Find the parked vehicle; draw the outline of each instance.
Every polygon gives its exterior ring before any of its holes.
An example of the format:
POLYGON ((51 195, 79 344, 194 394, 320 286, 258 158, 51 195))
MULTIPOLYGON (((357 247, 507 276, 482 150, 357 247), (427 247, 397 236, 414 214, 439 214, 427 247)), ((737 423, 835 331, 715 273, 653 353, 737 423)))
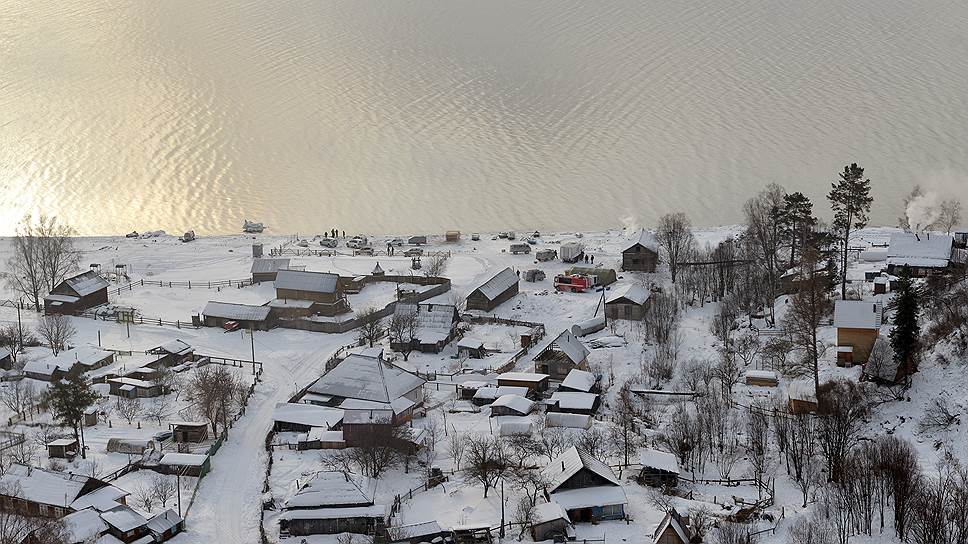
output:
POLYGON ((503 239, 507 239, 508 237, 508 233, 506 232, 499 232, 498 234, 498 238, 503 239))
POLYGON ((192 231, 188 231, 184 233, 182 237, 180 237, 180 240, 185 243, 193 241, 197 238, 193 230, 192 231))
POLYGON ((505 234, 507 234, 507 239, 512 240, 514 240, 516 236, 515 232, 511 231, 509 231, 505 234))
POLYGON ((577 242, 568 242, 561 245, 560 254, 562 261, 572 263, 577 262, 582 259, 584 253, 584 249, 583 245, 577 242))
POLYGON ((529 269, 524 272, 524 280, 528 282, 535 282, 542 281, 546 279, 546 274, 543 270, 537 269, 529 269))
POLYGON ((234 321, 227 321, 222 327, 226 332, 230 332, 235 331, 239 329, 240 325, 238 322, 234 321))
POLYGON ((361 236, 355 236, 346 242, 346 247, 353 249, 359 249, 368 246, 368 242, 366 238, 361 236))
POLYGON ((541 236, 539 231, 535 230, 531 237, 538 238, 541 236))
POLYGON ((359 255, 370 256, 374 255, 374 251, 372 247, 363 247, 355 250, 354 254, 359 255))
POLYGON ((306 240, 299 240, 296 245, 299 247, 308 248, 309 246, 309 242, 306 240))
POLYGON ((531 246, 525 243, 510 244, 509 252, 515 255, 522 253, 527 254, 531 254, 531 246))
POLYGON ((388 240, 388 244, 395 246, 403 246, 405 241, 401 238, 395 238, 389 241, 388 240))
POLYGON ((557 257, 557 252, 553 249, 542 249, 535 252, 535 259, 540 262, 547 262, 555 260, 557 257))
POLYGON ((537 240, 535 240, 535 239, 530 237, 526 239, 525 242, 531 245, 537 245, 537 240))
POLYGON ((140 234, 136 231, 133 231, 125 235, 126 238, 139 238, 140 234))
POLYGON ((404 256, 409 257, 422 256, 424 252, 422 248, 413 248, 409 249, 404 252, 404 256))
POLYGON ((338 241, 334 238, 325 237, 319 241, 320 246, 328 248, 336 248, 338 245, 338 241))
POLYGON ((584 275, 577 275, 561 274, 554 277, 554 286, 555 290, 563 292, 573 292, 580 293, 585 292, 594 287, 595 280, 592 276, 584 275))
POLYGON ((474 241, 479 241, 480 239, 480 234, 476 232, 475 232, 471 234, 471 240, 474 241))
POLYGON ((168 430, 169 431, 162 431, 155 433, 152 437, 152 439, 158 442, 162 442, 171 438, 173 435, 172 431, 168 430))

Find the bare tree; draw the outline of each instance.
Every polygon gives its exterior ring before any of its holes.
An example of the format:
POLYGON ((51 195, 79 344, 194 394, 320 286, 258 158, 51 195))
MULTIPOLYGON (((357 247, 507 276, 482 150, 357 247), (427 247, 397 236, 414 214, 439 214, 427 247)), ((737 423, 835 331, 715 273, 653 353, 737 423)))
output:
POLYGON ((57 314, 55 315, 45 315, 40 321, 38 325, 37 332, 51 350, 55 356, 61 351, 65 349, 67 345, 76 334, 76 330, 73 325, 70 317, 63 315, 57 314))
POLYGON ((960 200, 953 198, 942 201, 939 209, 940 217, 936 224, 942 229, 949 233, 957 226, 961 223, 962 217, 962 204, 960 200))
POLYGON ((427 256, 427 265, 425 269, 425 273, 427 277, 442 277, 446 270, 449 263, 450 252, 440 251, 431 254, 427 256))
POLYGON ((471 435, 468 441, 465 475, 468 479, 478 482, 483 486, 485 499, 489 491, 508 470, 505 447, 502 441, 487 435, 471 435))
POLYGON ((533 526, 537 519, 535 505, 528 497, 522 497, 517 503, 511 519, 512 523, 520 525, 520 531, 518 537, 518 541, 522 540, 526 532, 533 526))
POLYGON ((333 455, 338 465, 352 469, 372 478, 379 478, 387 471, 404 463, 408 463, 414 458, 415 450, 410 442, 411 434, 409 428, 402 426, 394 426, 374 425, 367 431, 359 434, 355 439, 355 447, 340 450, 333 455))
POLYGON ((752 540, 746 526, 738 523, 722 522, 712 533, 715 544, 751 544, 752 540))
POLYGON ((580 433, 578 437, 575 441, 575 445, 581 449, 608 466, 610 454, 613 450, 612 444, 609 436, 607 432, 603 431, 598 427, 593 427, 580 433))
POLYGON ((835 544, 833 537, 834 528, 830 526, 828 521, 821 516, 813 515, 814 516, 804 515, 794 520, 789 531, 790 544, 835 544))
POLYGON ((416 349, 417 345, 419 330, 419 325, 418 310, 416 305, 398 303, 398 307, 391 317, 389 328, 389 333, 392 340, 399 345, 399 350, 403 354, 404 362, 408 360, 410 353, 416 349))
POLYGON ((656 232, 656 239, 664 250, 668 259, 672 282, 676 283, 680 264, 692 248, 695 242, 691 227, 691 222, 683 212, 663 215, 659 220, 656 232))
POLYGON ((150 484, 143 484, 137 488, 133 494, 133 498, 135 499, 135 505, 143 509, 150 514, 154 505, 155 498, 153 489, 150 484))
POLYGON ((848 380, 836 380, 825 383, 817 392, 820 417, 817 432, 819 446, 826 463, 828 477, 831 482, 839 482, 843 474, 847 457, 860 438, 869 408, 867 399, 860 386, 848 380))
POLYGON ((925 410, 924 414, 917 427, 923 432, 942 431, 951 428, 952 426, 960 423, 960 414, 953 412, 946 398, 940 397, 933 400, 925 410))
POLYGON ((784 220, 785 190, 777 184, 770 184, 755 197, 747 201, 744 207, 747 224, 746 236, 756 257, 755 265, 763 269, 770 319, 770 323, 775 322, 774 303, 778 293, 778 287, 781 268, 784 261, 780 253, 786 239, 784 220))
POLYGON ((742 379, 742 369, 738 363, 737 358, 731 348, 723 348, 719 350, 720 352, 720 358, 717 364, 713 367, 712 372, 713 376, 719 380, 722 394, 724 399, 728 401, 732 398, 732 389, 742 379))
MULTIPOLYGON (((173 399, 168 395, 162 395, 155 398, 142 409, 142 414, 147 418, 155 420, 160 427, 164 419, 171 414, 173 399)), ((128 417, 122 412, 123 417, 128 417)))
POLYGON ((361 324, 357 331, 358 333, 358 339, 361 344, 368 344, 369 347, 373 347, 375 342, 383 335, 383 323, 378 311, 375 308, 369 307, 364 309, 357 314, 357 319, 361 324))
POLYGON ((447 446, 447 452, 455 466, 455 470, 460 470, 460 466, 467 450, 469 437, 467 434, 454 432, 449 436, 449 440, 447 446))
POLYGON ((162 508, 166 507, 168 501, 175 497, 177 490, 177 483, 175 479, 169 476, 158 474, 151 479, 151 491, 153 498, 159 502, 162 508))
POLYGON ((823 347, 818 331, 832 309, 832 304, 829 294, 829 277, 818 270, 818 253, 811 248, 806 248, 800 270, 800 287, 797 293, 793 296, 792 305, 785 319, 785 326, 789 333, 794 346, 801 350, 810 364, 814 380, 815 387, 819 388, 819 361, 823 353, 823 347))
POLYGON ((18 381, 7 382, 6 387, 0 388, 0 402, 12 412, 19 415, 21 418, 25 418, 28 412, 32 411, 33 406, 37 395, 35 387, 32 381, 28 380, 16 380, 18 381))
POLYGON ((142 413, 142 405, 140 399, 136 398, 119 397, 117 403, 117 412, 127 421, 129 425, 142 413))
POLYGON ((227 432, 229 419, 237 404, 238 398, 236 394, 237 381, 231 371, 220 365, 207 365, 197 369, 186 384, 186 392, 194 404, 195 409, 211 423, 213 432, 218 434, 218 424, 221 423, 223 433, 227 432))
POLYGON ((8 288, 32 300, 35 307, 39 310, 41 297, 46 293, 45 289, 46 283, 44 275, 42 242, 40 238, 31 216, 27 215, 23 219, 17 229, 13 244, 13 253, 8 260, 7 271, 4 275, 8 288))
POLYGON ((19 370, 23 367, 18 362, 19 354, 24 349, 21 340, 22 330, 16 326, 11 324, 6 326, 0 327, 0 349, 6 348, 10 355, 13 369, 19 370))
MULTIPOLYGON (((33 544, 65 544, 71 542, 71 536, 70 532, 61 520, 42 517, 25 516, 18 513, 14 510, 5 508, 0 511, 0 543, 11 544, 26 542, 33 544)), ((5 495, 13 495, 17 491, 9 488, 2 488, 0 491, 5 495)))

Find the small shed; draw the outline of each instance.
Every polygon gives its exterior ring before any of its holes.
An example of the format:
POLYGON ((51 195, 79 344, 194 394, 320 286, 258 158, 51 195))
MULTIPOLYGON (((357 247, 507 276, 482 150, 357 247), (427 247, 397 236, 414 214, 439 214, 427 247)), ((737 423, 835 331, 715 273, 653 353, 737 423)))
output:
POLYGON ((469 294, 466 299, 466 310, 479 310, 487 312, 491 312, 498 306, 511 298, 519 292, 519 276, 509 267, 496 274, 469 294))
POLYGON ((82 420, 82 424, 86 427, 95 426, 98 422, 98 411, 96 407, 92 406, 85 410, 83 416, 82 420))
POLYGON ((594 414, 599 405, 599 395, 593 393, 581 392, 559 391, 552 394, 550 401, 549 411, 572 413, 590 415, 594 414))
POLYGON ((229 322, 236 322, 244 329, 267 330, 271 327, 270 314, 271 310, 270 306, 259 306, 243 304, 209 301, 202 312, 202 319, 205 326, 212 327, 222 327, 229 322))
POLYGON ((574 531, 566 511, 556 502, 552 501, 536 505, 534 511, 534 519, 531 526, 531 533, 532 537, 536 542, 548 540, 563 541, 567 540, 568 536, 574 531))
POLYGON ((446 542, 450 537, 450 532, 441 528, 437 521, 432 520, 423 522, 401 525, 395 525, 388 528, 389 544, 421 544, 433 542, 438 543, 446 542))
POLYGON ((778 378, 775 372, 767 370, 747 370, 745 376, 745 383, 750 386, 775 387, 778 385, 778 378))
POLYGON ((477 524, 475 525, 465 525, 455 526, 451 528, 451 533, 453 540, 453 544, 492 544, 491 526, 484 524, 477 524))
POLYGON ((207 422, 179 422, 175 423, 170 423, 169 427, 172 431, 172 441, 178 443, 200 443, 204 441, 208 438, 208 430, 209 426, 207 422))
POLYGON ((838 361, 842 364, 865 364, 868 360, 872 348, 879 334, 883 318, 883 308, 881 302, 871 301, 851 301, 839 300, 835 302, 834 319, 834 325, 837 330, 837 348, 849 347, 853 349, 838 352, 838 361))
POLYGON ((11 370, 13 363, 13 355, 10 349, 6 347, 0 347, 0 369, 7 370, 11 370))
POLYGON ((687 518, 678 514, 673 508, 664 517, 657 527, 653 534, 653 544, 690 544, 693 540, 692 531, 687 518))
POLYGON ((553 249, 542 249, 535 252, 535 259, 540 262, 547 262, 556 260, 557 256, 557 252, 553 249))
POLYGON ((457 343, 458 352, 458 356, 462 358, 465 357, 479 359, 483 358, 486 354, 483 343, 481 340, 469 337, 464 337, 457 343))
POLYGON ((107 445, 107 452, 112 453, 119 453, 135 455, 141 455, 149 449, 154 449, 154 445, 153 441, 147 439, 129 438, 119 438, 109 438, 107 445))
POLYGON ((535 403, 528 398, 517 395, 503 395, 491 403, 491 417, 504 416, 525 416, 531 413, 535 407, 535 403))
POLYGON ((533 432, 533 425, 531 419, 527 417, 510 417, 502 417, 499 424, 499 436, 530 436, 533 432))
POLYGON ((680 470, 677 457, 673 454, 653 449, 646 449, 641 452, 639 457, 642 468, 638 477, 639 483, 652 487, 677 487, 680 470))
POLYGON ((460 400, 469 400, 473 399, 478 390, 485 388, 494 388, 491 384, 487 382, 475 380, 467 380, 469 381, 462 382, 457 385, 457 395, 460 400))
POLYGON ((803 380, 791 382, 787 389, 789 411, 794 414, 806 414, 818 411, 818 401, 814 384, 811 381, 803 380))
POLYGON ((211 468, 210 463, 210 457, 205 454, 175 453, 166 453, 160 460, 158 465, 153 469, 157 472, 165 474, 175 474, 185 476, 192 476, 200 478, 209 472, 211 468))
POLYGON ((637 321, 642 320, 645 316, 651 296, 651 291, 639 284, 627 284, 614 289, 605 301, 605 315, 610 318, 615 319, 633 320, 637 321))
POLYGON ((78 447, 78 441, 72 437, 70 438, 63 438, 57 439, 47 444, 46 446, 49 458, 55 458, 70 459, 74 458, 79 450, 78 447))
POLYGON ((536 394, 547 391, 550 377, 548 374, 523 372, 509 372, 498 375, 497 381, 498 386, 505 386, 524 387, 528 388, 530 394, 536 394))
POLYGON ((505 395, 510 395, 527 396, 529 392, 528 387, 512 386, 502 386, 496 387, 488 385, 475 389, 471 396, 472 402, 476 405, 481 406, 490 404, 498 398, 505 395))
POLYGON ((457 230, 450 230, 445 232, 445 241, 452 243, 460 241, 461 236, 461 232, 457 230))
POLYGON ((597 393, 600 389, 600 382, 599 377, 592 373, 587 371, 576 369, 572 369, 559 386, 558 392, 570 391, 588 393, 597 393))
POLYGON ((169 508, 157 514, 148 520, 147 528, 155 542, 165 542, 184 530, 184 519, 173 510, 169 508))

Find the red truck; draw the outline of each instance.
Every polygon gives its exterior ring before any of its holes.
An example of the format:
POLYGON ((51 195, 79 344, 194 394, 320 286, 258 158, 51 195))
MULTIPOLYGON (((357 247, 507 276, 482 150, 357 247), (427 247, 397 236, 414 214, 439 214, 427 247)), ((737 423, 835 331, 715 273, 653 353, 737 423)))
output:
POLYGON ((554 282, 554 287, 557 291, 568 292, 585 292, 593 288, 596 280, 591 276, 574 274, 574 275, 567 274, 555 275, 554 282))

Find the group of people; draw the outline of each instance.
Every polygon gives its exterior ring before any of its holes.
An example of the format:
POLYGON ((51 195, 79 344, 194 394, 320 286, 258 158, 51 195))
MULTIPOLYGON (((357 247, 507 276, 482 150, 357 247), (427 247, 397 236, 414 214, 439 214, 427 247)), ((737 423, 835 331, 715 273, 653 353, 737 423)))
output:
POLYGON ((346 236, 345 230, 341 231, 338 229, 334 228, 329 231, 329 233, 330 237, 335 238, 339 237, 340 232, 342 232, 342 237, 345 238, 346 236))

